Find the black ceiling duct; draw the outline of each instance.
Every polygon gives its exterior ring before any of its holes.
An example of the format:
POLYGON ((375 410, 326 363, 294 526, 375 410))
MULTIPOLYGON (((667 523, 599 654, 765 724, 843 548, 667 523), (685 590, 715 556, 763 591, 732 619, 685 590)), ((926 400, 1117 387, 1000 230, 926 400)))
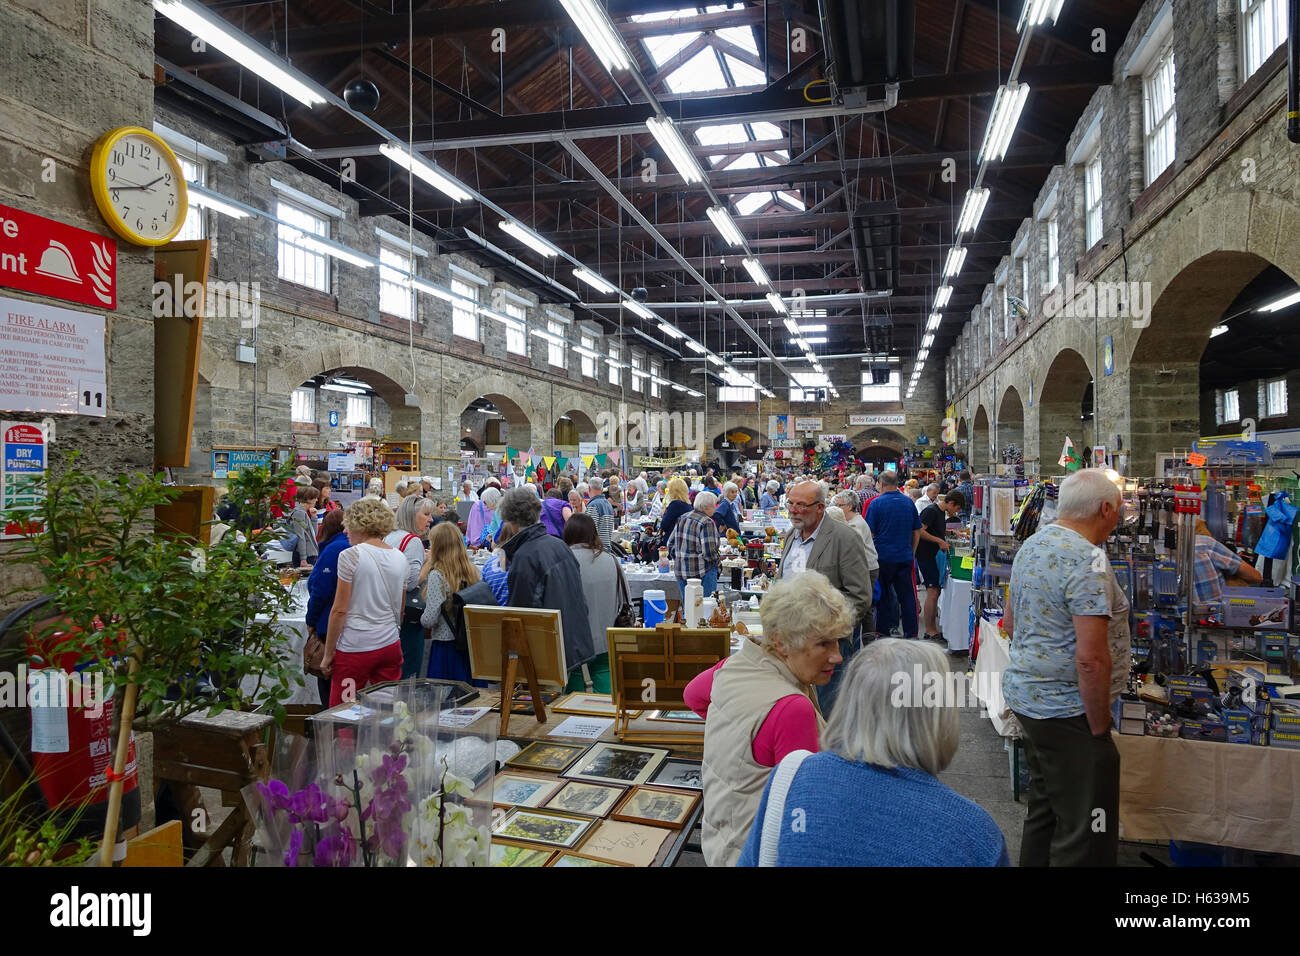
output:
POLYGON ((856 99, 867 100, 866 86, 900 82, 912 79, 915 30, 914 0, 818 0, 827 60, 827 77, 837 100, 850 104, 856 99))

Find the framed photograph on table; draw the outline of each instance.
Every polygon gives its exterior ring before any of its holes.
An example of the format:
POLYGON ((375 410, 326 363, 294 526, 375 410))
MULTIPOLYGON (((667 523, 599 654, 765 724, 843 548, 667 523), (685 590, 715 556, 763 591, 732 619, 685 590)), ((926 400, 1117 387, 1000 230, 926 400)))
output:
POLYGON ((697 793, 668 790, 650 787, 637 786, 631 790, 611 815, 611 819, 634 823, 645 823, 656 826, 664 826, 676 829, 683 826, 701 795, 697 793))
POLYGON ((665 843, 673 838, 673 831, 666 828, 619 821, 607 820, 600 822, 582 846, 582 855, 626 865, 645 867, 653 865, 665 843))
POLYGON ((493 829, 493 837, 510 841, 542 845, 557 848, 572 849, 579 845, 597 820, 593 818, 560 814, 553 811, 516 808, 499 821, 493 829))
POLYGON ((560 773, 572 766, 587 750, 586 745, 581 745, 535 741, 505 762, 506 766, 516 769, 560 773))
POLYGON ((687 723, 703 725, 705 720, 696 713, 688 709, 682 710, 661 710, 655 711, 648 715, 648 720, 670 722, 687 723))
POLYGON ((702 766, 700 762, 669 757, 661 766, 652 778, 651 783, 658 786, 694 790, 702 790, 702 766))
POLYGON ((577 814, 595 817, 604 817, 623 797, 627 790, 620 787, 572 780, 566 783, 546 803, 546 808, 577 814))
POLYGON ((630 866, 632 864, 600 859, 576 853, 566 852, 555 853, 548 866, 564 868, 591 867, 613 867, 630 866))
POLYGON ((489 865, 495 867, 543 867, 549 865, 556 851, 520 844, 494 841, 490 844, 489 865))
POLYGON ((501 806, 539 807, 558 791, 564 785, 564 781, 551 777, 534 776, 507 771, 503 771, 495 778, 493 802, 501 806))
POLYGON ((634 785, 647 782, 668 755, 667 751, 660 749, 605 743, 598 743, 562 774, 567 777, 587 782, 603 783, 621 785, 634 785))
POLYGON ((616 717, 617 709, 610 694, 601 694, 578 692, 573 692, 557 700, 550 708, 556 712, 583 716, 616 717))

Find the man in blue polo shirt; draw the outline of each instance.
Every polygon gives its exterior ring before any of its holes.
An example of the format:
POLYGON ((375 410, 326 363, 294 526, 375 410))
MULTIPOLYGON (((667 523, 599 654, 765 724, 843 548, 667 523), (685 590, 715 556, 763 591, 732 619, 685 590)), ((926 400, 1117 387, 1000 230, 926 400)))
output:
POLYGON ((899 491, 897 473, 891 470, 881 472, 878 484, 881 493, 869 502, 866 513, 866 519, 876 546, 879 566, 878 575, 882 597, 877 618, 878 636, 888 637, 895 623, 892 603, 883 599, 891 588, 897 600, 904 638, 911 639, 917 638, 918 618, 914 572, 915 549, 923 526, 913 500, 899 491))

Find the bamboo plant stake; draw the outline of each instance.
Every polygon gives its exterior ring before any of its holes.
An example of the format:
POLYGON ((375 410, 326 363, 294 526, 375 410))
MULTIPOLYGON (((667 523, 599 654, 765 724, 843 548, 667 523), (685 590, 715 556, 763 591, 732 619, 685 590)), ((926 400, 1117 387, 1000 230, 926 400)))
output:
POLYGON ((135 679, 139 666, 137 653, 133 653, 130 660, 120 722, 117 748, 113 763, 113 778, 110 787, 103 837, 99 855, 101 867, 111 868, 113 864, 113 853, 120 816, 126 764, 137 696, 137 686, 135 679))

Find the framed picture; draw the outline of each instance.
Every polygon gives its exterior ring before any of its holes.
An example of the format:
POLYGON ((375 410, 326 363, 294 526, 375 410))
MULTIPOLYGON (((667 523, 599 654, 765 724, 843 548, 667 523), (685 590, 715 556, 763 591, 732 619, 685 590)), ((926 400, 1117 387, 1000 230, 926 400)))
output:
POLYGON ((580 867, 609 867, 630 866, 631 864, 600 859, 576 853, 564 852, 555 853, 551 861, 547 865, 553 867, 573 868, 580 867))
POLYGON ((502 621, 508 617, 521 619, 529 650, 542 688, 563 691, 568 681, 564 650, 562 623, 559 610, 473 605, 466 605, 464 609, 471 673, 475 678, 495 682, 503 681, 501 654, 502 644, 502 621))
POLYGON ((692 710, 659 710, 648 715, 649 720, 688 723, 703 725, 705 720, 692 710))
POLYGON ((498 805, 509 806, 539 807, 562 786, 564 782, 552 777, 542 777, 504 771, 495 778, 493 802, 498 805))
POLYGON ((588 747, 581 745, 535 741, 505 762, 505 766, 520 769, 537 770, 553 773, 560 773, 572 766, 586 751, 588 747))
POLYGON ((702 763, 676 758, 668 758, 661 766, 651 781, 654 785, 679 789, 702 790, 702 763))
POLYGON ((555 702, 552 706, 552 710, 561 713, 585 716, 614 717, 617 711, 611 695, 576 692, 569 694, 555 702))
POLYGON ((499 821, 493 829, 493 835, 508 840, 571 849, 577 846, 597 821, 593 818, 560 814, 552 811, 516 808, 499 821))
POLYGON ((513 843, 493 841, 490 845, 489 865, 496 867, 543 867, 550 864, 555 851, 513 843))
POLYGON ((626 865, 646 867, 654 863, 664 843, 673 838, 673 831, 665 828, 620 821, 600 821, 582 848, 583 855, 626 865))
POLYGON ((683 826, 700 797, 698 793, 685 792, 638 786, 631 790, 612 814, 612 819, 675 828, 683 826))
POLYGON ((626 785, 646 783, 669 753, 661 749, 605 743, 598 743, 570 768, 563 772, 564 776, 585 781, 626 785))
POLYGON ((624 795, 626 791, 620 787, 589 783, 574 780, 567 783, 547 801, 546 808, 577 814, 595 817, 604 817, 624 795))

